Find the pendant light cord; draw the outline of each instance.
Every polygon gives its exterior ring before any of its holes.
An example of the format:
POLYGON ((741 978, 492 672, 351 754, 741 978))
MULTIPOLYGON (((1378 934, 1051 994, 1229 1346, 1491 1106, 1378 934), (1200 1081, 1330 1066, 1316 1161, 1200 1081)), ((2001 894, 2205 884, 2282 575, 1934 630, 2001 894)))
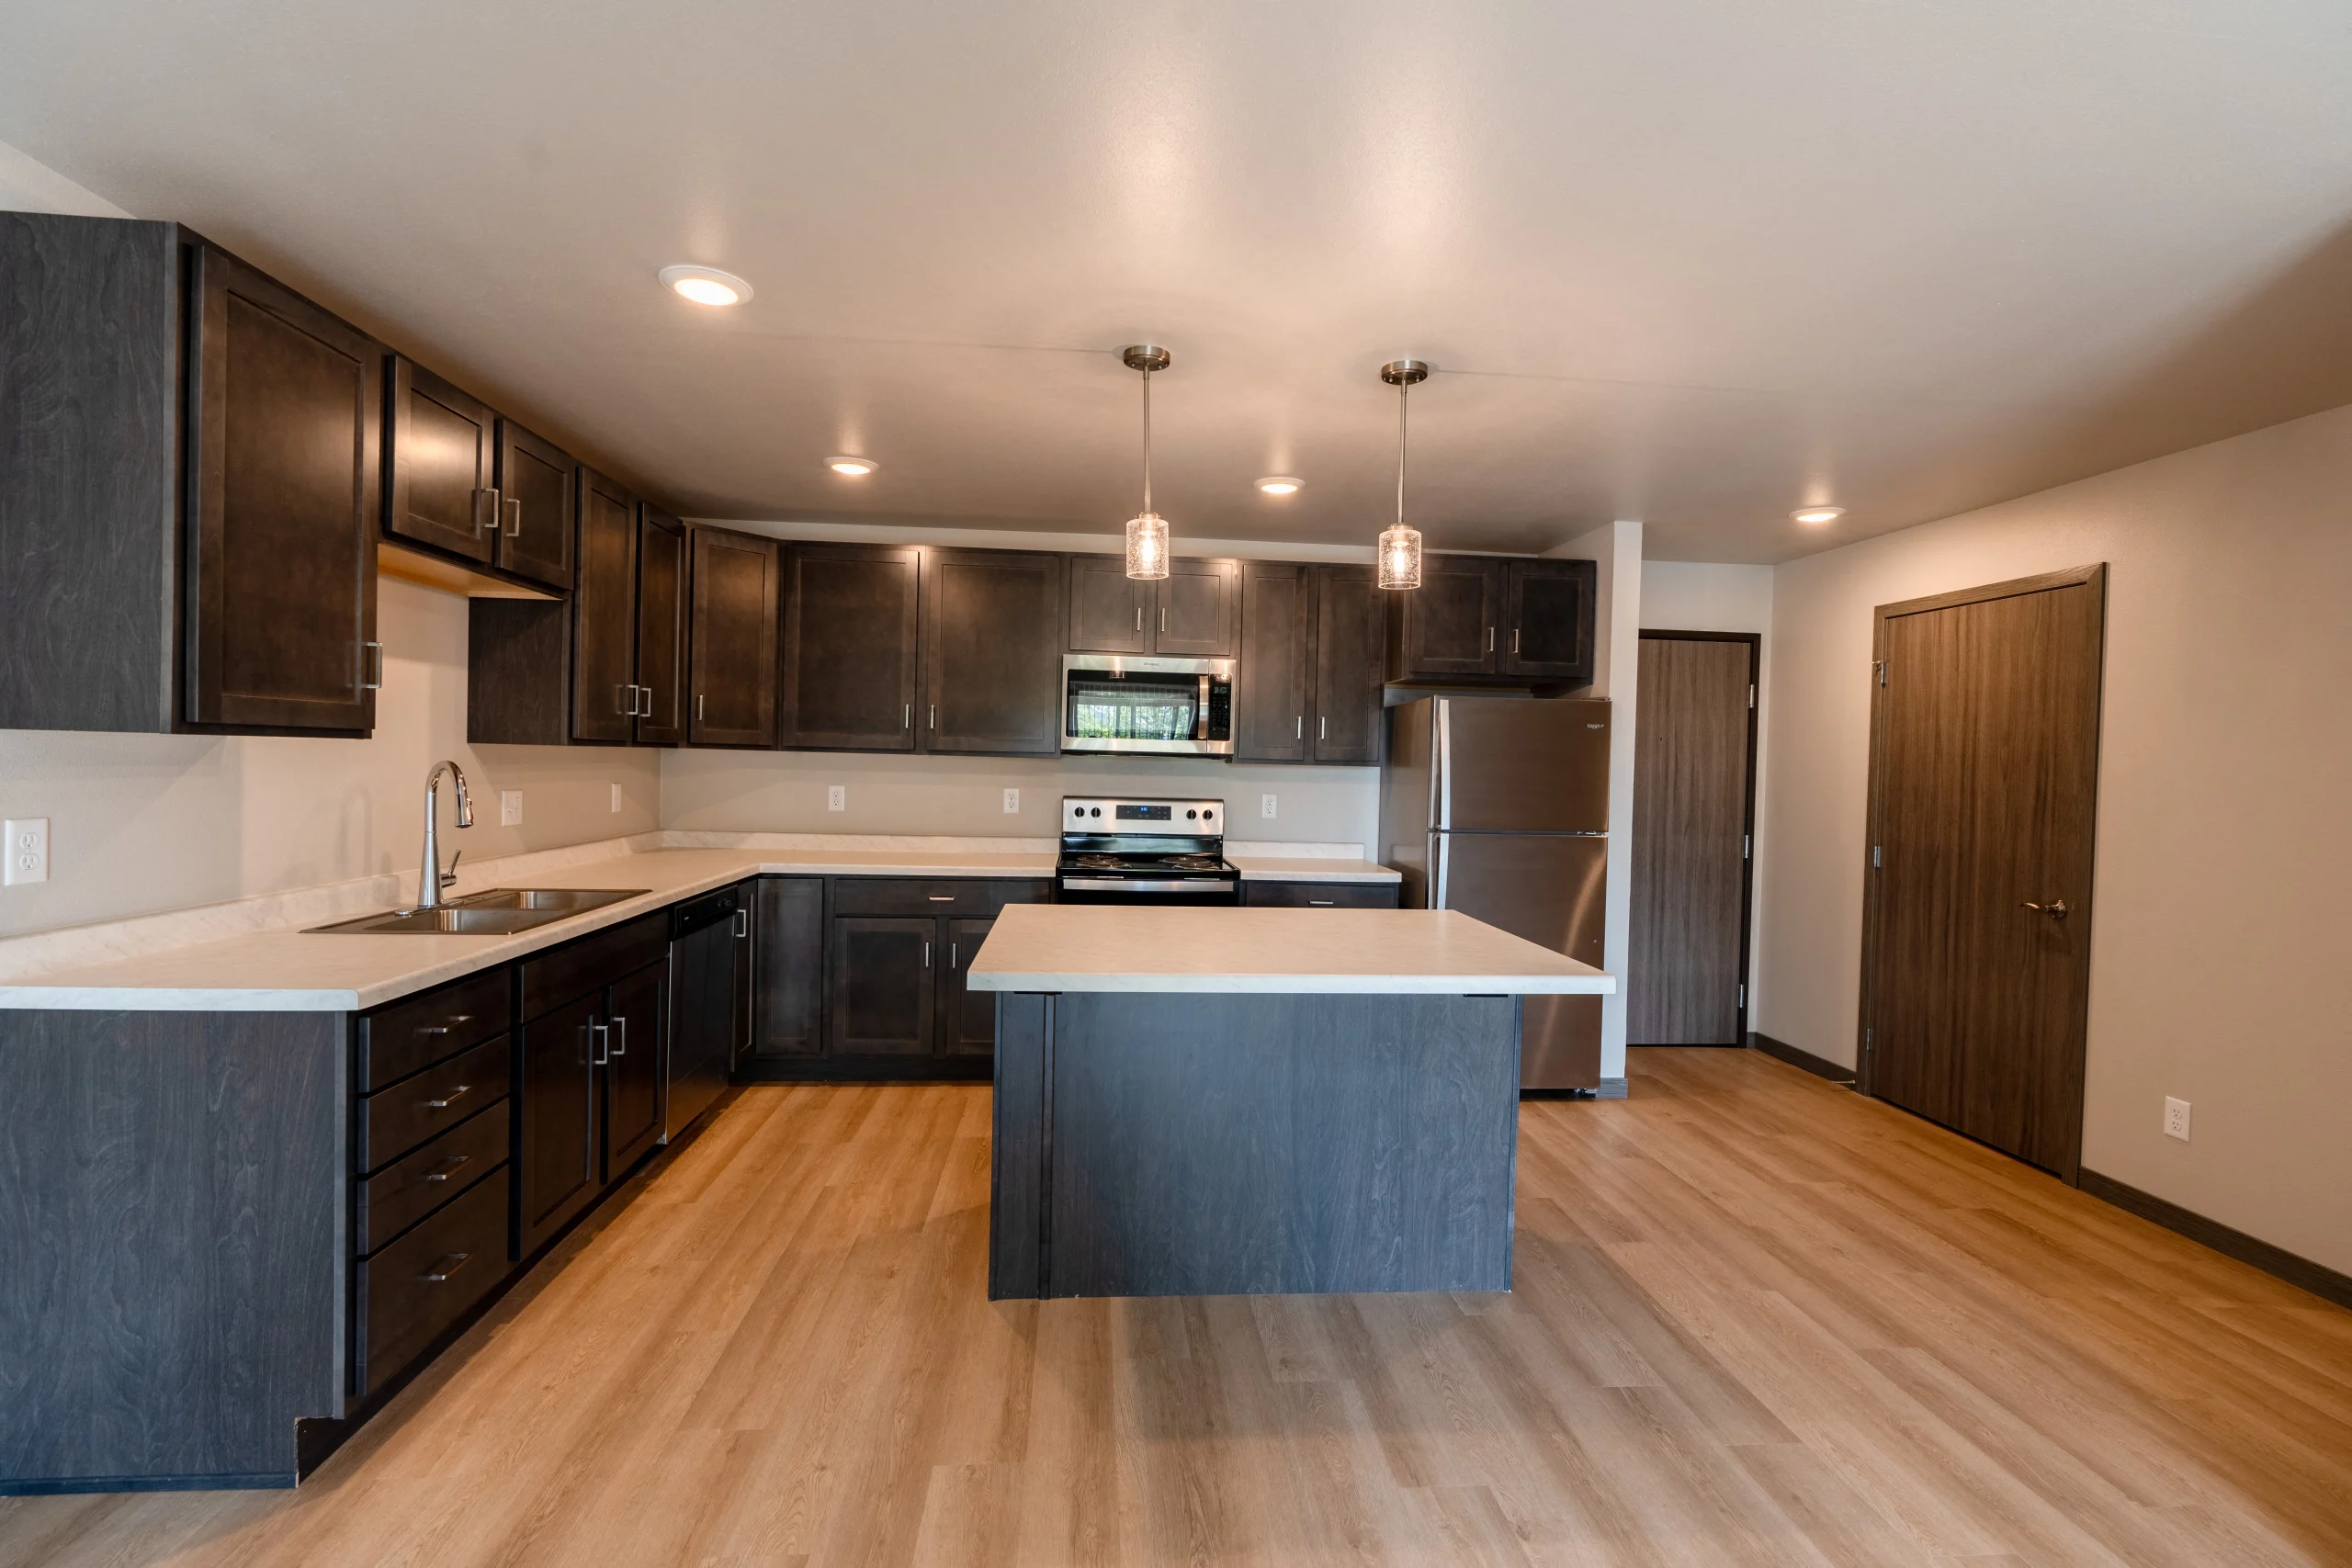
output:
POLYGON ((1407 414, 1409 383, 1400 380, 1398 386, 1400 401, 1399 408, 1399 448, 1396 521, 1399 527, 1404 526, 1405 517, 1407 427, 1407 414))
POLYGON ((1143 437, 1144 476, 1143 513, 1152 515, 1151 492, 1151 430, 1150 390, 1151 370, 1147 367, 1142 370, 1143 383, 1143 437))

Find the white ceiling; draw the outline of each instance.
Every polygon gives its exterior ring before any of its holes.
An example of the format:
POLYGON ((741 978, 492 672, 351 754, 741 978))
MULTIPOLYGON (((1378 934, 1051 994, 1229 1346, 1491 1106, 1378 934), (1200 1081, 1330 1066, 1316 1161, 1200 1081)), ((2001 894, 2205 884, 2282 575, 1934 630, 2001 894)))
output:
POLYGON ((0 0, 0 139, 136 213, 193 223, 695 515, 964 524, 1101 533, 1136 509, 1137 386, 1110 351, 1145 336, 1171 346, 1175 367, 1157 383, 1159 510, 1193 536, 1366 543, 1393 506, 1395 405, 1375 367, 1408 352, 1440 367, 1415 400, 1413 513, 1438 547, 1540 549, 1615 517, 1645 520, 1655 557, 1764 562, 1959 511, 2352 399, 2352 8, 2339 0, 1544 0, 1541 3, 845 3, 377 0, 0 0), (746 275, 758 297, 731 313, 688 307, 654 285, 656 268, 685 260, 746 275), (831 478, 820 460, 849 449, 886 465, 863 483, 831 478), (1302 496, 1268 502, 1250 482, 1274 471, 1304 476, 1302 496), (1826 531, 1786 521, 1813 499, 1851 509, 1826 531))

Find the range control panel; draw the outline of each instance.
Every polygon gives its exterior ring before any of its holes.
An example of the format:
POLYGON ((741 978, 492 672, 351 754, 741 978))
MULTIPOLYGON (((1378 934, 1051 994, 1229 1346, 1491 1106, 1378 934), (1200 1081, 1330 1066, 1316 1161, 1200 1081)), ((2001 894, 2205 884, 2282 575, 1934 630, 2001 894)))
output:
POLYGON ((1221 800, 1182 799, 1122 799, 1100 797, 1064 797, 1063 817, 1065 831, 1150 831, 1185 833, 1222 833, 1226 804, 1221 800))

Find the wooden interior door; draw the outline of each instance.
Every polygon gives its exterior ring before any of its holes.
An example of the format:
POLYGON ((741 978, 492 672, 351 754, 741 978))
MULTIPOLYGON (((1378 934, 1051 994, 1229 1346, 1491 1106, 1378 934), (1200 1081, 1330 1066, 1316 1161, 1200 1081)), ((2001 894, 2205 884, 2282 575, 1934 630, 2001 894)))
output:
POLYGON ((1629 1042, 1634 1044, 1728 1046, 1746 1044, 1746 996, 1756 709, 1754 704, 1759 639, 1751 635, 1645 631, 1640 639, 1627 1000, 1629 1042))
POLYGON ((2103 565, 1886 606, 1878 610, 1863 957, 1861 1088, 2071 1180, 2079 1165, 2103 623, 2103 565))

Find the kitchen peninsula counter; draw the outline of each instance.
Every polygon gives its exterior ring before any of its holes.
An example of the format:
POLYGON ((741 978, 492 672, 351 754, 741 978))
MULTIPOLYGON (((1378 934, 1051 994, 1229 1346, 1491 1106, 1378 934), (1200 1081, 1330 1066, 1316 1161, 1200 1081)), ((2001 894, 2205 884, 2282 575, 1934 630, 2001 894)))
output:
POLYGON ((969 968, 969 986, 998 993, 989 1291, 993 1298, 1509 1290, 1510 1282, 1521 996, 1613 992, 1613 976, 1453 911, 1031 906, 1007 909, 969 968))

